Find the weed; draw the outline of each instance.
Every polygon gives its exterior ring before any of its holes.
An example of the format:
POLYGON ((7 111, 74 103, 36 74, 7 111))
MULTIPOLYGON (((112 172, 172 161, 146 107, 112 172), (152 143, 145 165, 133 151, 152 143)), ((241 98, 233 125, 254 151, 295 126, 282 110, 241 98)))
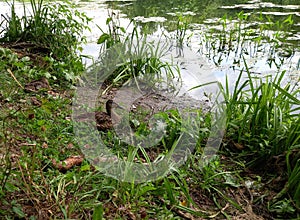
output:
POLYGON ((240 74, 237 81, 232 95, 229 95, 228 80, 226 84, 226 91, 224 90, 224 96, 226 100, 229 122, 227 131, 232 131, 237 133, 231 135, 236 138, 237 143, 241 143, 250 148, 252 152, 256 152, 261 156, 269 158, 275 155, 281 154, 291 147, 297 145, 299 142, 299 138, 293 135, 299 132, 294 129, 298 129, 297 122, 299 120, 297 116, 293 114, 292 106, 295 102, 299 104, 299 100, 295 98, 299 92, 299 90, 293 88, 288 84, 283 87, 282 82, 285 73, 283 72, 273 79, 269 76, 258 79, 258 85, 255 86, 256 82, 254 78, 247 69, 248 78, 242 83, 241 79, 242 75, 242 71, 240 74))
POLYGON ((126 33, 126 29, 124 27, 120 26, 119 17, 119 15, 114 12, 111 11, 106 21, 106 24, 108 28, 108 33, 106 33, 100 26, 96 26, 101 30, 102 34, 98 39, 97 43, 100 44, 104 45, 100 51, 104 51, 119 43, 121 43, 126 33))
POLYGON ((237 80, 232 94, 230 94, 227 80, 225 88, 222 88, 227 106, 227 114, 228 118, 227 127, 227 138, 232 140, 240 146, 239 149, 243 150, 248 159, 248 165, 256 167, 266 166, 272 158, 286 155, 286 161, 288 169, 288 179, 286 185, 274 200, 276 201, 289 191, 297 204, 299 203, 298 196, 299 192, 299 188, 295 181, 299 174, 299 140, 299 116, 296 112, 298 111, 300 102, 297 98, 299 93, 299 89, 292 86, 288 83, 283 84, 283 80, 285 73, 284 71, 273 78, 269 76, 258 78, 252 76, 246 66, 247 77, 242 81, 242 71, 237 80), (292 161, 290 155, 297 155, 292 161))
POLYGON ((283 20, 279 20, 275 22, 270 16, 263 17, 261 13, 259 17, 252 14, 250 15, 241 11, 233 17, 229 17, 225 14, 218 22, 221 26, 220 30, 214 27, 210 28, 201 35, 202 41, 201 43, 202 47, 199 51, 205 54, 213 61, 215 65, 220 65, 229 58, 233 65, 239 66, 243 56, 249 56, 252 58, 260 59, 262 55, 268 57, 268 63, 270 66, 274 65, 279 69, 282 64, 297 51, 297 46, 288 40, 290 34, 287 30, 293 26, 293 17, 289 16, 283 20), (252 25, 251 21, 256 21, 252 25), (258 22, 258 25, 254 24, 258 22))
MULTIPOLYGON (((172 167, 173 172, 159 180, 137 184, 117 181, 97 171, 87 159, 82 164, 64 172, 60 172, 53 164, 53 161, 62 161, 70 156, 81 154, 80 149, 87 146, 80 146, 73 135, 73 126, 70 120, 72 99, 63 92, 58 94, 54 91, 50 93, 24 93, 23 86, 29 79, 47 75, 50 79, 53 72, 57 71, 64 75, 55 75, 59 79, 73 80, 74 74, 62 69, 75 70, 80 66, 80 58, 67 63, 52 56, 47 56, 48 67, 41 69, 32 65, 32 58, 26 57, 20 58, 10 50, 0 48, 0 170, 0 185, 1 217, 12 218, 30 218, 99 219, 103 218, 112 219, 132 218, 143 219, 221 218, 229 218, 245 211, 240 217, 244 219, 250 219, 248 207, 257 207, 263 198, 269 202, 269 209, 275 216, 285 218, 293 216, 299 207, 299 98, 299 90, 288 83, 283 85, 285 73, 283 72, 274 77, 266 76, 259 78, 251 73, 245 65, 246 79, 241 71, 232 93, 228 81, 221 91, 225 99, 227 118, 227 127, 223 150, 227 145, 231 159, 222 151, 205 166, 200 158, 205 150, 204 145, 210 134, 213 118, 212 113, 205 113, 197 109, 192 111, 189 117, 182 117, 176 109, 157 112, 154 118, 164 121, 166 133, 155 148, 146 149, 121 142, 114 132, 101 133, 104 144, 122 159, 137 163, 149 163, 163 158, 175 149, 180 141, 184 144, 180 150, 189 151, 191 143, 196 145, 191 155, 180 168, 172 167), (276 175, 286 179, 286 184, 277 191, 272 191, 273 186, 257 174, 249 171, 248 164, 262 167, 274 157, 284 158, 287 172, 276 175), (259 189, 246 186, 246 178, 250 183, 259 178, 259 189), (39 105, 32 104, 32 100, 37 100, 39 105), (69 66, 78 63, 77 67, 69 66), (271 197, 277 193, 276 198, 271 197)), ((113 73, 109 79, 108 88, 142 81, 151 82, 155 85, 165 81, 168 86, 180 70, 160 59, 168 52, 168 47, 157 41, 147 42, 147 36, 141 35, 137 28, 127 36, 117 22, 109 19, 110 31, 100 37, 99 42, 105 44, 106 51, 101 51, 102 58, 88 77, 94 77, 96 85, 113 73), (133 55, 139 59, 131 59, 133 55), (165 74, 170 77, 161 77, 165 74)), ((143 119, 152 112, 137 108, 137 113, 131 113, 130 121, 136 132, 136 137, 142 140, 152 128, 159 131, 159 124, 150 125, 143 119)), ((241 36, 238 41, 243 44, 243 22, 249 18, 241 13, 235 28, 227 40, 225 33, 228 28, 225 21, 221 49, 228 46, 230 50, 235 51, 232 42, 236 32, 241 36)), ((11 38, 21 34, 16 27, 24 21, 19 18, 10 16, 14 23, 6 37, 11 38)), ((37 34, 39 21, 33 22, 33 34, 37 34)), ((178 33, 181 42, 185 33, 185 25, 178 33)), ((34 14, 39 14, 43 7, 33 7, 34 14)))
POLYGON ((11 16, 4 16, 5 21, 1 24, 3 31, 3 36, 0 41, 13 44, 23 44, 31 53, 40 54, 46 57, 45 62, 49 62, 49 68, 54 79, 66 79, 69 81, 74 82, 78 79, 78 75, 83 71, 83 65, 80 56, 77 55, 77 52, 82 50, 81 44, 85 42, 85 37, 81 36, 83 30, 88 28, 87 24, 90 20, 85 14, 75 10, 75 6, 68 2, 51 4, 49 3, 45 4, 43 0, 30 0, 30 9, 31 13, 28 15, 27 3, 23 2, 24 14, 21 18, 15 13, 15 1, 11 3, 11 16), (56 59, 58 62, 54 64, 51 59, 56 59))
POLYGON ((133 31, 126 36, 123 36, 125 28, 119 26, 117 20, 116 22, 113 14, 107 19, 108 33, 103 33, 97 42, 104 45, 100 51, 99 60, 91 67, 91 71, 87 74, 87 79, 91 78, 90 81, 97 83, 102 83, 110 85, 103 91, 103 94, 112 87, 118 87, 122 85, 128 85, 131 83, 135 83, 139 89, 138 81, 145 82, 150 87, 158 87, 163 84, 167 88, 174 91, 175 87, 174 78, 180 78, 180 73, 177 66, 162 60, 164 56, 168 53, 169 47, 168 43, 160 39, 150 39, 145 35, 141 35, 137 27, 134 28, 133 31))
POLYGON ((189 29, 189 25, 190 19, 186 16, 183 15, 179 13, 177 13, 177 22, 176 33, 176 37, 177 47, 182 48, 184 43, 184 42, 188 42, 191 37, 191 35, 187 36, 187 32, 189 29))

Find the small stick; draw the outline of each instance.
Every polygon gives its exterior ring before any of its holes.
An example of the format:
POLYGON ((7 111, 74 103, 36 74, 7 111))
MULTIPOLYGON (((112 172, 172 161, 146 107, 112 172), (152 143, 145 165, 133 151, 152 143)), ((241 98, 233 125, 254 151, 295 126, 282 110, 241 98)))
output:
POLYGON ((7 70, 11 75, 13 78, 22 89, 24 89, 24 88, 16 78, 10 69, 7 69, 7 70))
POLYGON ((25 143, 21 143, 21 144, 18 145, 20 146, 36 146, 36 144, 25 143))

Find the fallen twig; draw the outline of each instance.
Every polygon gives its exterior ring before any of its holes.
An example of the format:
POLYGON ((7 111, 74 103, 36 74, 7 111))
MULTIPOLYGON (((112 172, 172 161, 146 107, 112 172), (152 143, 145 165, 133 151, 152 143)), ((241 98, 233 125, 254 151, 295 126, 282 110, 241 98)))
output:
POLYGON ((22 89, 24 89, 24 88, 21 84, 16 78, 10 69, 7 69, 7 70, 13 78, 22 89))

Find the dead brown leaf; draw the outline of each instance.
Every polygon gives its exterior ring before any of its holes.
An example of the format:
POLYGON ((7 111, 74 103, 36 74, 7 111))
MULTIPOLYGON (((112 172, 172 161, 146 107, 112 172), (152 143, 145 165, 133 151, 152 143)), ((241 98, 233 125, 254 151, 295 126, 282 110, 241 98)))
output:
POLYGON ((82 164, 84 158, 81 156, 72 156, 68 158, 63 161, 58 163, 53 159, 52 162, 54 167, 58 169, 62 172, 64 172, 72 168, 72 167, 81 165, 81 162, 82 164))

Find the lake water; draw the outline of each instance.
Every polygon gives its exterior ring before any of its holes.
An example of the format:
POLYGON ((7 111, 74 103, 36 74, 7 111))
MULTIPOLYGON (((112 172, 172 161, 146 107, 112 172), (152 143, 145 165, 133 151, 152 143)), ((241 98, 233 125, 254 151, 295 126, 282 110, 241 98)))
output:
MULTIPOLYGON (((94 20, 90 25, 92 32, 83 33, 88 37, 88 44, 84 46, 83 53, 97 58, 100 46, 95 43, 102 33, 96 25, 106 30, 106 21, 110 9, 120 16, 120 26, 128 27, 128 31, 132 31, 132 25, 128 25, 132 19, 136 21, 138 26, 154 37, 160 37, 163 33, 169 36, 175 36, 179 16, 188 23, 188 29, 185 36, 190 36, 184 55, 177 61, 183 65, 182 70, 190 73, 194 76, 186 76, 189 82, 189 86, 193 86, 194 77, 199 78, 203 75, 212 74, 219 80, 223 81, 226 73, 233 82, 236 76, 244 66, 242 54, 251 72, 258 75, 273 74, 285 70, 290 79, 298 81, 300 74, 300 48, 299 44, 300 34, 300 2, 296 0, 274 0, 270 1, 256 0, 190 0, 186 1, 174 0, 157 1, 159 0, 111 1, 96 0, 84 1, 72 1, 77 4, 79 11, 83 11, 94 20), (278 41, 277 36, 283 33, 277 28, 281 25, 280 29, 287 33, 282 41, 278 41), (241 19, 247 15, 249 17, 239 25, 238 12, 241 19), (275 26, 269 25, 268 19, 279 23, 275 26), (236 36, 237 29, 242 34, 242 38, 238 40, 236 36), (270 40, 255 41, 262 35, 270 40), (288 16, 292 16, 293 24, 288 26, 288 16), (232 40, 228 41, 231 33, 232 40)), ((8 4, 0 0, 1 14, 7 14, 9 10, 8 4)), ((20 2, 19 8, 22 13, 20 2)))

